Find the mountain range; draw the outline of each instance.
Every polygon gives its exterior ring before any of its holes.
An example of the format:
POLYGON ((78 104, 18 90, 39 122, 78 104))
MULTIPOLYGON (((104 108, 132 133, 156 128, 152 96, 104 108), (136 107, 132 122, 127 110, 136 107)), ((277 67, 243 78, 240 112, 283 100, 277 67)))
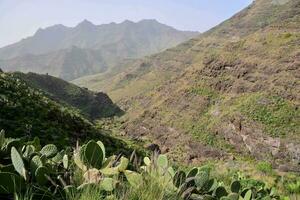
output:
POLYGON ((111 67, 125 59, 138 58, 165 50, 191 38, 198 34, 197 32, 181 31, 160 23, 155 20, 143 20, 136 23, 127 20, 119 24, 114 23, 99 25, 95 25, 85 19, 75 27, 67 27, 63 25, 56 25, 43 29, 39 29, 34 35, 14 44, 4 47, 0 49, 0 66, 3 70, 8 71, 34 72, 44 74, 48 74, 68 80, 72 80, 79 77, 96 73, 108 71, 111 67))

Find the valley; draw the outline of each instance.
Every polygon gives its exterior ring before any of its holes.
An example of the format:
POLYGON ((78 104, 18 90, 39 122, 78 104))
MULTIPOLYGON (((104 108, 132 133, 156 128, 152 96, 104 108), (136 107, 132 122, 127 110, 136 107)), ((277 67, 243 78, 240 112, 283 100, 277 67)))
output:
POLYGON ((300 192, 300 0, 255 0, 248 6, 225 21, 205 32, 181 31, 154 20, 128 21, 98 25, 86 20, 71 28, 60 24, 40 29, 32 36, 0 49, 0 199, 31 200, 39 199, 76 200, 154 200, 244 200, 266 199, 298 200, 300 192))

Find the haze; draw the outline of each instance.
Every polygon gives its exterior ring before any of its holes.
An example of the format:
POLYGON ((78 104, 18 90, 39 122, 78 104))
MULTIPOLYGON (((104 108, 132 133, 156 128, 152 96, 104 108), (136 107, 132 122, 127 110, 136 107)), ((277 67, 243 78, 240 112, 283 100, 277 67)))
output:
POLYGON ((35 0, 0 0, 0 25, 1 29, 0 38, 0 47, 16 42, 23 38, 27 37, 34 34, 38 28, 42 28, 56 24, 63 24, 67 26, 74 26, 85 18, 96 24, 100 24, 114 22, 121 22, 127 19, 134 21, 138 21, 142 19, 155 19, 161 22, 172 26, 181 30, 190 30, 203 32, 228 18, 238 11, 250 4, 253 0, 212 0, 208 1, 190 0, 183 1, 179 0, 153 0, 149 1, 143 0, 91 0, 87 1, 77 0, 45 0, 41 1, 35 0))

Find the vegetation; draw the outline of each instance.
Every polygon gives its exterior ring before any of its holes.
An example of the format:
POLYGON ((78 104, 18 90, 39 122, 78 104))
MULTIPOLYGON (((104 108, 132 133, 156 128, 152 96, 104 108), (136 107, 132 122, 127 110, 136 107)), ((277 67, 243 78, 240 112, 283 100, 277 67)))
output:
POLYGON ((123 114, 123 112, 118 106, 114 104, 111 100, 105 93, 99 92, 98 93, 87 90, 89 89, 79 87, 73 84, 58 78, 48 75, 44 75, 32 73, 23 74, 25 73, 15 72, 14 76, 22 80, 26 83, 33 88, 41 90, 45 95, 54 100, 69 106, 71 105, 79 110, 81 114, 85 115, 87 118, 92 119, 106 118, 115 116, 119 116, 123 114))
MULTIPOLYGON (((69 148, 60 150, 53 144, 48 144, 42 147, 37 138, 33 140, 22 143, 15 139, 5 137, 4 131, 1 131, 1 146, 0 191, 1 199, 9 199, 14 196, 17 199, 64 199, 71 200, 76 199, 93 200, 108 199, 149 200, 180 199, 184 200, 209 199, 220 199, 224 200, 229 199, 243 199, 247 200, 254 199, 277 199, 281 198, 274 188, 268 188, 263 182, 259 182, 241 177, 232 177, 232 183, 227 185, 221 180, 211 177, 211 167, 207 166, 197 167, 191 169, 185 172, 179 169, 175 169, 165 155, 154 153, 152 157, 144 157, 142 163, 137 155, 134 152, 129 159, 121 155, 108 155, 102 142, 91 140, 79 147, 77 147, 73 150, 69 148)), ((297 188, 297 182, 296 186, 290 185, 291 188, 297 188)))

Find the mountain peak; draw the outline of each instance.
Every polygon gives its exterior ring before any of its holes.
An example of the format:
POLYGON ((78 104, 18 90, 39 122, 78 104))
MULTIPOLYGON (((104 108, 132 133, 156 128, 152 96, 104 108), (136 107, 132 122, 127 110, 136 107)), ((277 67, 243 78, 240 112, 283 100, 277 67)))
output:
POLYGON ((79 23, 76 27, 84 28, 95 27, 95 25, 91 22, 86 19, 83 20, 83 21, 79 23))

